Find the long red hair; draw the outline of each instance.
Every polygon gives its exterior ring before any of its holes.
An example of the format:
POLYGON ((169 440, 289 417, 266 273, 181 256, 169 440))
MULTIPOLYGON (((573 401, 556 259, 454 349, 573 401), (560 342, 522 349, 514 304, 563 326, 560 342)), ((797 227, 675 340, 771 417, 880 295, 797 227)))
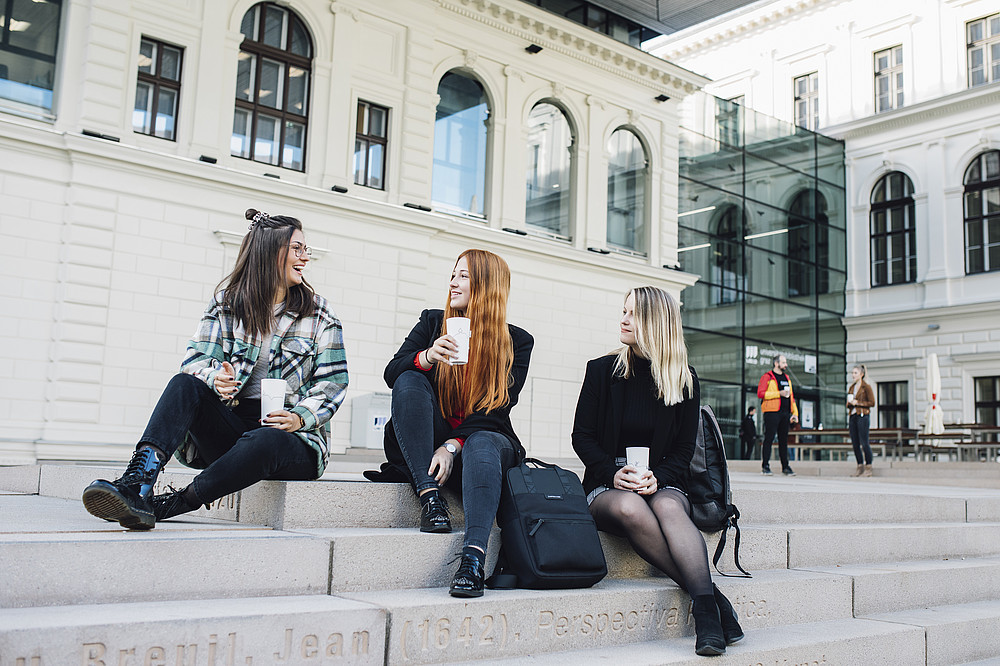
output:
POLYGON ((468 265, 470 284, 470 299, 465 313, 452 309, 450 294, 446 303, 441 335, 446 333, 446 321, 448 317, 461 316, 469 317, 471 332, 469 362, 465 365, 453 366, 443 363, 436 364, 436 378, 440 409, 445 417, 459 414, 467 415, 477 410, 488 412, 505 406, 509 401, 508 389, 513 361, 513 345, 506 319, 507 305, 510 288, 510 271, 506 262, 496 254, 484 250, 470 249, 458 256, 456 263, 464 257, 468 265))

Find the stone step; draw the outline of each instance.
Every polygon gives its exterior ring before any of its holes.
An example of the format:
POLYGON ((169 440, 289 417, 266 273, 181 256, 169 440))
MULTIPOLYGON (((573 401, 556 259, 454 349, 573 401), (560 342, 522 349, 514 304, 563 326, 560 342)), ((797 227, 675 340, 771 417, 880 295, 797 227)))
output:
POLYGON ((840 565, 828 567, 809 567, 795 570, 842 576, 853 581, 854 599, 854 616, 861 617, 904 610, 1000 599, 1000 557, 950 557, 931 560, 921 560, 874 564, 840 565))
POLYGON ((58 664, 272 664, 276 663, 299 664, 317 663, 384 664, 386 612, 368 604, 324 595, 234 599, 214 599, 55 607, 0 609, 0 663, 6 665, 40 666, 58 664))
MULTIPOLYGON (((410 663, 417 664, 523 657, 586 647, 590 649, 693 636, 689 597, 673 584, 655 580, 606 580, 589 589, 541 591, 527 590, 492 590, 479 599, 455 600, 442 588, 345 593, 341 595, 387 609, 389 616, 386 664, 410 663)), ((761 572, 752 579, 716 580, 735 606, 745 630, 783 627, 780 631, 759 633, 785 634, 788 624, 851 619, 851 578, 800 571, 761 572)))
POLYGON ((854 665, 911 666, 924 663, 924 634, 918 627, 858 619, 834 619, 825 621, 786 625, 777 630, 768 629, 748 630, 743 641, 727 647, 725 655, 710 659, 695 655, 693 636, 663 640, 651 640, 632 644, 588 648, 541 655, 482 660, 474 662, 480 666, 532 666, 555 663, 588 666, 606 664, 627 664, 631 666, 704 666, 707 662, 714 666, 793 666, 824 666, 836 664, 854 665))
POLYGON ((981 660, 1000 660, 1000 600, 992 600, 869 615, 867 619, 917 626, 924 629, 926 637, 926 666, 946 666, 958 663, 977 662, 981 660))
POLYGON ((290 595, 326 594, 329 590, 330 542, 325 539, 206 519, 194 519, 173 525, 166 523, 151 532, 129 532, 114 523, 100 521, 87 514, 79 502, 24 495, 0 496, 0 566, 4 583, 0 588, 0 608, 73 604, 290 595))

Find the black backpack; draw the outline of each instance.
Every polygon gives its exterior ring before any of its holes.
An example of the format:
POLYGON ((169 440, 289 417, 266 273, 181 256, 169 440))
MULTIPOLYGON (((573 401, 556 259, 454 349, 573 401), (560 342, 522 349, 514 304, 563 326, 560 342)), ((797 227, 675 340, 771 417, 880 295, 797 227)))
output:
POLYGON ((494 572, 485 583, 491 588, 561 589, 590 587, 606 576, 607 566, 596 525, 590 512, 579 476, 557 466, 529 458, 520 465, 509 469, 505 475, 496 522, 501 529, 501 548, 494 572))
POLYGON ((752 577, 739 563, 740 529, 738 525, 739 510, 732 502, 730 482, 722 433, 712 407, 703 404, 700 409, 699 424, 694 453, 689 468, 687 483, 692 522, 701 530, 708 532, 722 532, 712 563, 718 572, 725 576, 752 577), (730 527, 734 528, 734 563, 742 574, 727 574, 718 569, 718 564, 726 543, 727 534, 730 527))

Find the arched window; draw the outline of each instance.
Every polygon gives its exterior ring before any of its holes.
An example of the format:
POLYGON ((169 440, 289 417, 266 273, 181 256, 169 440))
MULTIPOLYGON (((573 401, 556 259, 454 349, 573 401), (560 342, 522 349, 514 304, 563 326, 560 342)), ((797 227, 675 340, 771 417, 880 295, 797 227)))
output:
POLYGON ((611 248, 643 255, 646 251, 646 196, 648 164, 645 148, 634 132, 621 128, 613 132, 608 142, 609 161, 608 176, 607 243, 611 248))
POLYGON ((892 172, 885 175, 876 183, 871 195, 870 228, 871 256, 871 286, 877 286, 913 282, 916 278, 916 252, 913 190, 912 181, 902 172, 892 172))
POLYGON ((309 35, 303 22, 291 11, 271 3, 259 3, 244 15, 241 27, 244 39, 240 47, 237 76, 235 108, 231 149, 231 155, 300 171, 304 170, 312 47, 309 35))
POLYGON ((809 189, 798 192, 789 207, 788 238, 788 257, 794 261, 788 262, 788 297, 812 295, 814 293, 826 293, 829 289, 829 275, 824 269, 829 263, 829 221, 826 213, 827 207, 825 197, 817 190, 809 189), (817 281, 814 285, 814 275, 817 281))
POLYGON ((995 150, 983 153, 976 157, 966 170, 964 178, 965 191, 964 196, 965 244, 966 252, 966 273, 970 274, 1000 270, 1000 151, 995 150))
POLYGON ((528 117, 528 145, 526 183, 526 225, 552 234, 566 240, 571 240, 570 219, 570 203, 572 168, 572 148, 574 140, 571 126, 562 110, 550 103, 542 102, 534 106, 528 117))
POLYGON ((745 289, 745 273, 740 255, 745 218, 742 208, 732 205, 724 208, 716 223, 716 229, 713 241, 713 257, 710 280, 714 287, 715 296, 712 300, 717 304, 733 303, 739 301, 739 291, 745 289))
POLYGON ((475 78, 457 71, 450 71, 442 77, 438 87, 439 103, 436 111, 432 184, 432 199, 435 205, 444 209, 480 216, 484 216, 485 204, 487 143, 490 111, 484 88, 475 78))

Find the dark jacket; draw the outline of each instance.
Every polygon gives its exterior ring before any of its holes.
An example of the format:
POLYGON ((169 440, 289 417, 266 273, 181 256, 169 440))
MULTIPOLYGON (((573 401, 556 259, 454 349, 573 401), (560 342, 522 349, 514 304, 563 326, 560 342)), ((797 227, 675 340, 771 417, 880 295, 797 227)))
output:
MULTIPOLYGON (((510 410, 517 404, 519 393, 526 380, 534 338, 526 331, 513 325, 508 325, 513 345, 514 357, 511 372, 512 383, 508 387, 509 403, 488 413, 478 410, 469 415, 451 432, 450 437, 464 439, 478 431, 498 432, 507 436, 523 458, 525 451, 513 429, 510 419, 510 410)), ((387 385, 392 388, 397 378, 405 372, 425 372, 414 365, 415 356, 420 352, 430 347, 441 334, 444 311, 439 309, 425 309, 419 319, 385 369, 384 376, 387 385)), ((395 440, 394 431, 386 427, 386 437, 395 440)), ((432 379, 431 383, 437 399, 436 384, 432 379)), ((433 369, 426 372, 432 375, 437 371, 433 369)))
MULTIPOLYGON (((615 462, 619 444, 626 379, 612 375, 615 356, 610 355, 589 361, 576 410, 572 439, 574 449, 586 467, 583 481, 584 489, 588 493, 599 485, 612 486, 615 473, 621 468, 615 462)), ((694 452, 699 417, 700 395, 699 383, 693 369, 694 379, 693 394, 678 404, 668 407, 659 401, 649 459, 651 468, 660 486, 672 486, 685 489, 689 465, 694 452)))
POLYGON ((754 418, 752 415, 746 414, 742 420, 740 430, 741 440, 745 446, 752 446, 756 441, 757 433, 754 418))

